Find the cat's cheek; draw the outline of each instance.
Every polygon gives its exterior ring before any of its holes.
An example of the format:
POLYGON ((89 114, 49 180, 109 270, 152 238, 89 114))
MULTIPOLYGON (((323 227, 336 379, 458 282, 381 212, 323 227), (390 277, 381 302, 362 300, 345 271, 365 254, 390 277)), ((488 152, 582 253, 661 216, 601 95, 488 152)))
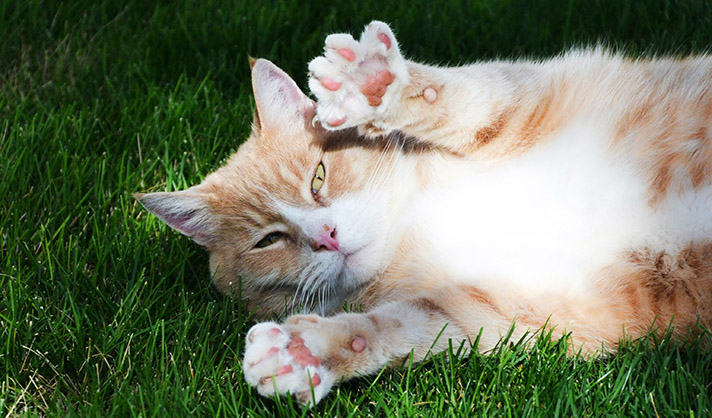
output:
POLYGON ((294 275, 298 268, 302 255, 289 243, 278 243, 258 251, 236 251, 229 240, 226 240, 222 247, 213 248, 210 253, 210 269, 213 282, 218 289, 228 294, 232 291, 237 291, 238 286, 242 285, 243 290, 249 290, 256 283, 263 285, 282 280, 286 276, 294 275))

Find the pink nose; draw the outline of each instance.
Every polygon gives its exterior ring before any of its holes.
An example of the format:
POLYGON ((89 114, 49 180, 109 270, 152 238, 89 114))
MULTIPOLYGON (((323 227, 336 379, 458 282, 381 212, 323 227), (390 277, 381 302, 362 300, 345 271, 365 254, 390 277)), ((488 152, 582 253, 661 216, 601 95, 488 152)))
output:
POLYGON ((330 251, 339 251, 339 246, 338 242, 336 238, 336 227, 331 227, 325 224, 324 228, 324 232, 320 236, 314 243, 314 249, 319 250, 324 249, 330 251))

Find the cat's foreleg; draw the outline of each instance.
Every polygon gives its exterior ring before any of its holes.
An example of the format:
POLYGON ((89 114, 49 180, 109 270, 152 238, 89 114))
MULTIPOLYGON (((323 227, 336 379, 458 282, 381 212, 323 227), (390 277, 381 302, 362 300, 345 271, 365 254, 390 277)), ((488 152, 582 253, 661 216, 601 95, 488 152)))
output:
POLYGON ((392 31, 385 23, 375 21, 368 25, 358 41, 348 34, 334 34, 326 38, 324 55, 313 59, 309 65, 309 86, 317 101, 317 117, 326 129, 337 130, 356 126, 363 135, 374 136, 389 133, 396 130, 430 144, 463 154, 474 150, 483 136, 494 134, 510 106, 516 90, 515 84, 498 67, 483 65, 472 67, 446 68, 423 65, 408 61, 402 55, 392 31))
POLYGON ((259 393, 266 396, 290 393, 303 403, 310 404, 320 401, 337 382, 357 376, 372 374, 389 365, 399 365, 412 354, 414 361, 420 361, 429 354, 446 350, 452 342, 457 348, 461 342, 469 349, 468 339, 475 339, 485 326, 479 348, 485 350, 491 348, 511 325, 511 320, 498 314, 486 295, 474 289, 455 288, 401 302, 388 303, 367 313, 345 313, 330 317, 311 315, 294 315, 283 324, 269 323, 256 324, 248 333, 243 368, 247 382, 256 387, 259 393))

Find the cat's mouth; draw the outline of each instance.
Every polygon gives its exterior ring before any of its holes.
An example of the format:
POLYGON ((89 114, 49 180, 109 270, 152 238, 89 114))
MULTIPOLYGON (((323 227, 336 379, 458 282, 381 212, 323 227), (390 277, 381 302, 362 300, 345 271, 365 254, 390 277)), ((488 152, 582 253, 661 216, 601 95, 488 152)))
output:
POLYGON ((365 246, 363 246, 356 249, 346 252, 342 252, 343 258, 344 256, 344 260, 345 264, 349 259, 352 258, 365 248, 365 246))
POLYGON ((351 265, 355 263, 358 264, 359 262, 359 258, 364 250, 367 246, 363 245, 353 249, 349 249, 346 251, 339 251, 342 259, 343 265, 343 269, 351 268, 352 267, 357 267, 351 265))
POLYGON ((349 292, 364 282, 368 279, 366 260, 367 260, 364 256, 365 245, 360 247, 346 251, 340 253, 342 266, 339 275, 340 282, 349 292))

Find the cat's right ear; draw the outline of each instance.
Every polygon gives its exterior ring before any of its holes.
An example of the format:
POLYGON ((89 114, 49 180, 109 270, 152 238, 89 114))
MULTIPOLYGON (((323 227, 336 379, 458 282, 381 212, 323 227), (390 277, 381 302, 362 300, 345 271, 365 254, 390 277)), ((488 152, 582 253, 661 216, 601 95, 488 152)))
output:
POLYGON ((302 92, 297 85, 285 72, 269 61, 264 59, 250 60, 252 71, 252 83, 256 106, 255 125, 258 130, 282 130, 296 127, 309 128, 316 113, 316 104, 302 92))
POLYGON ((209 204, 209 195, 197 191, 194 187, 186 190, 174 192, 137 193, 133 196, 147 209, 172 228, 181 233, 190 237, 201 246, 209 246, 215 239, 217 226, 216 221, 209 204))

